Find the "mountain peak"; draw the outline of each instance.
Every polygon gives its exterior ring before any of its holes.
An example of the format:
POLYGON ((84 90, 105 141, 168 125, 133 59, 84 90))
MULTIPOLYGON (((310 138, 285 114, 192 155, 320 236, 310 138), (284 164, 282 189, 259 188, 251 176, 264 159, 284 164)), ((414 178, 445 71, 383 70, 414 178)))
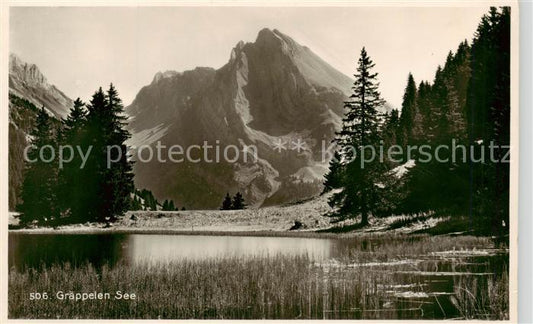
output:
POLYGON ((289 36, 276 29, 263 28, 259 32, 256 40, 253 44, 260 52, 267 53, 280 53, 289 59, 305 78, 310 83, 318 87, 335 88, 348 95, 352 84, 352 80, 334 68, 318 56, 309 48, 300 44, 289 36))
POLYGON ((245 44, 242 40, 238 42, 232 50, 231 53, 230 58, 230 62, 233 62, 242 51, 245 45, 245 44))
POLYGON ((275 29, 272 30, 268 28, 263 28, 258 34, 255 43, 256 45, 267 44, 290 44, 294 45, 298 44, 288 36, 280 32, 279 30, 275 29))
POLYGON ((323 140, 329 142, 333 137, 341 118, 343 103, 351 86, 351 80, 322 60, 311 51, 288 36, 275 29, 264 28, 257 33, 256 41, 249 42, 240 41, 234 45, 229 62, 217 70, 207 70, 194 73, 184 71, 182 75, 173 77, 170 82, 161 75, 161 81, 144 87, 127 110, 131 117, 129 128, 133 135, 130 144, 134 146, 154 144, 157 140, 169 145, 179 144, 187 147, 206 140, 235 145, 257 145, 259 158, 256 162, 232 164, 220 163, 214 169, 204 163, 193 165, 162 164, 157 165, 137 164, 135 168, 136 180, 139 186, 149 188, 159 195, 179 201, 189 207, 202 208, 215 208, 218 204, 218 197, 228 191, 242 190, 250 205, 258 206, 268 199, 269 203, 284 202, 288 199, 300 199, 299 189, 294 191, 293 179, 300 179, 306 189, 300 192, 319 192, 316 180, 321 180, 325 169, 311 152, 323 140), (272 148, 277 139, 287 140, 298 137, 310 144, 309 151, 301 155, 276 155, 272 148), (183 176, 168 177, 168 174, 185 175, 193 181, 183 187, 186 191, 176 190, 181 186, 176 179, 183 176), (214 184, 210 193, 204 190, 203 183, 214 184), (193 197, 184 192, 195 192, 193 197), (222 172, 227 175, 220 179, 222 172))
POLYGON ((16 74, 19 78, 23 80, 27 83, 34 84, 38 84, 46 88, 50 87, 44 75, 40 72, 39 68, 34 64, 26 63, 15 54, 10 52, 9 67, 10 74, 16 74))
POLYGON ((263 38, 266 37, 273 36, 274 32, 269 28, 263 28, 258 32, 257 39, 263 38))
POLYGON ((63 117, 67 115, 72 105, 72 100, 54 86, 49 83, 46 78, 35 64, 27 63, 22 60, 15 53, 10 53, 9 64, 9 85, 10 93, 28 100, 38 107, 44 106, 54 114, 59 117, 63 117))
POLYGON ((13 53, 10 53, 9 56, 9 66, 12 67, 23 65, 24 63, 20 58, 19 56, 13 53))
POLYGON ((170 70, 166 70, 168 71, 162 72, 160 71, 156 73, 152 82, 152 83, 156 83, 160 81, 161 79, 170 78, 176 75, 180 74, 181 73, 174 71, 170 70))

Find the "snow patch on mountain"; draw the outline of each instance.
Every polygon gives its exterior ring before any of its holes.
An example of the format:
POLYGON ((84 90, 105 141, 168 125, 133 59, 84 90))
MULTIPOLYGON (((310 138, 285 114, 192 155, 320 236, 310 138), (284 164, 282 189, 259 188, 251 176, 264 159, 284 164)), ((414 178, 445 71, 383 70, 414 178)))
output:
POLYGON ((236 72, 237 91, 235 99, 235 107, 237 114, 239 114, 245 125, 249 124, 253 119, 250 111, 249 102, 245 95, 243 88, 248 84, 248 62, 245 53, 241 53, 240 56, 239 66, 236 72))
POLYGON ((179 72, 168 70, 164 72, 161 72, 161 71, 155 74, 153 81, 153 83, 156 83, 163 79, 170 78, 171 78, 175 76, 180 75, 182 74, 179 72))
POLYGON ((323 175, 327 173, 328 169, 328 164, 314 164, 316 165, 302 167, 296 172, 292 176, 301 181, 305 183, 310 183, 318 180, 323 181, 323 175))
POLYGON ((342 118, 330 109, 328 109, 328 110, 320 115, 323 120, 322 125, 326 125, 331 124, 335 126, 338 126, 342 124, 342 118))
POLYGON ((149 145, 157 141, 167 134, 169 127, 168 125, 166 126, 162 123, 152 128, 143 130, 138 132, 134 132, 131 137, 127 142, 127 145, 133 147, 139 147, 145 145, 149 145))
POLYGON ((416 165, 416 161, 412 159, 410 159, 405 163, 396 167, 391 170, 391 173, 397 177, 398 178, 402 178, 410 169, 416 165))

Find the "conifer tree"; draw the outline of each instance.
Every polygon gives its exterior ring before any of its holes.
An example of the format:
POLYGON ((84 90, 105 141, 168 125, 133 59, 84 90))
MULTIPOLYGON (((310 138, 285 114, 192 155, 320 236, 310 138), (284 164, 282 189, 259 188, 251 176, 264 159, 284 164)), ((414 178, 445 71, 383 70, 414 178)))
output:
POLYGON ((82 173, 79 180, 85 183, 85 199, 88 203, 92 204, 92 208, 88 209, 85 216, 87 221, 103 221, 108 215, 103 207, 104 205, 102 199, 105 182, 106 155, 105 148, 105 134, 108 130, 104 123, 107 103, 103 90, 100 88, 93 95, 91 100, 87 106, 87 134, 86 143, 88 147, 91 147, 91 152, 85 166, 85 172, 82 173))
POLYGON ((224 199, 221 207, 220 210, 228 210, 232 209, 232 200, 229 194, 230 193, 227 193, 224 199))
POLYGON ((404 93, 401 112, 399 123, 399 133, 397 137, 398 145, 405 146, 412 144, 413 139, 412 135, 414 120, 416 113, 416 106, 417 88, 412 74, 409 72, 407 85, 404 93))
POLYGON ((140 201, 139 196, 135 195, 132 202, 131 210, 135 210, 134 211, 138 210, 142 210, 142 205, 140 201))
POLYGON ((43 106, 39 111, 36 120, 34 129, 29 133, 32 137, 32 147, 28 152, 29 161, 26 162, 26 167, 21 196, 22 204, 18 207, 22 214, 20 219, 22 224, 26 224, 36 221, 41 224, 59 217, 59 210, 57 204, 57 164, 53 158, 51 150, 46 148, 40 151, 43 147, 48 146, 55 148, 56 146, 51 118, 48 114, 43 106))
POLYGON ((126 130, 127 120, 122 102, 115 87, 111 84, 107 92, 106 122, 105 126, 109 127, 107 131, 106 147, 108 148, 109 156, 111 163, 106 167, 105 180, 105 189, 109 188, 104 196, 104 201, 106 205, 105 209, 108 215, 112 218, 123 213, 128 210, 131 201, 130 194, 134 191, 133 176, 133 162, 128 160, 128 149, 125 141, 130 138, 130 133, 126 130))
POLYGON ((112 83, 106 95, 101 88, 94 94, 89 105, 87 119, 88 141, 92 147, 91 157, 87 163, 88 172, 87 183, 87 197, 96 205, 90 212, 90 219, 100 221, 113 221, 115 217, 126 211, 131 202, 130 194, 134 191, 133 181, 132 162, 128 160, 126 141, 129 137, 129 132, 125 129, 126 119, 122 103, 112 83))
POLYGON ((361 160, 365 147, 373 147, 376 151, 381 137, 379 130, 379 118, 377 108, 385 104, 378 90, 377 73, 371 72, 375 65, 363 47, 359 60, 354 84, 352 88, 353 92, 349 99, 345 104, 346 113, 343 122, 342 130, 337 134, 336 140, 340 147, 339 152, 347 163, 342 185, 342 191, 333 195, 329 201, 330 205, 337 208, 331 215, 337 221, 356 217, 361 215, 361 225, 368 225, 368 218, 376 209, 382 191, 377 184, 382 183, 382 179, 386 176, 385 164, 381 163, 378 158, 364 164, 361 160))
POLYGON ((342 185, 342 180, 344 169, 341 161, 342 157, 338 151, 335 151, 334 155, 329 164, 329 172, 323 177, 325 178, 324 185, 323 193, 329 192, 334 189, 340 188, 342 185))
POLYGON ((397 139, 399 131, 399 113, 397 109, 393 109, 390 113, 386 115, 384 123, 382 130, 385 148, 391 147, 390 146, 398 144, 398 139, 397 139))
POLYGON ((85 104, 77 97, 69 114, 63 121, 62 144, 70 146, 74 152, 72 161, 66 163, 59 171, 59 180, 60 184, 59 189, 60 203, 61 209, 65 211, 69 214, 71 222, 80 222, 84 220, 86 211, 91 207, 91 203, 85 198, 86 192, 85 184, 80 179, 86 178, 84 175, 85 171, 82 159, 76 152, 80 147, 85 153, 87 151, 86 138, 86 119, 87 113, 84 108, 85 104))
POLYGON ((244 199, 241 193, 239 192, 237 192, 233 199, 232 205, 232 209, 237 210, 244 209, 245 207, 244 199))
POLYGON ((174 204, 173 200, 171 200, 165 199, 165 200, 162 207, 163 211, 174 211, 176 209, 174 204))

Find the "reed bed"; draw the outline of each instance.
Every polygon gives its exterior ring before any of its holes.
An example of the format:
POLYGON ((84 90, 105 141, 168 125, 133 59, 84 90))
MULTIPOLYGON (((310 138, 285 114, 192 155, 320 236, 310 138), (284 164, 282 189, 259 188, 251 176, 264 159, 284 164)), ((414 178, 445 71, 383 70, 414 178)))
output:
POLYGON ((132 264, 124 262, 98 267, 88 264, 74 267, 67 263, 49 265, 38 268, 11 269, 9 275, 9 318, 68 319, 275 319, 395 319, 446 318, 508 319, 508 269, 499 269, 509 260, 505 252, 492 262, 462 258, 460 251, 493 248, 489 239, 473 237, 439 237, 419 236, 411 237, 381 236, 353 242, 359 238, 339 239, 337 248, 339 255, 335 260, 315 260, 305 255, 240 256, 164 263, 145 262, 132 264), (427 281, 431 273, 444 272, 453 273, 447 294, 434 296, 429 294, 427 281), (62 300, 57 298, 57 292, 108 292, 112 297, 108 300, 62 300), (137 300, 113 299, 116 291, 135 293, 137 300), (32 292, 47 292, 49 300, 29 300, 32 292), (478 272, 487 271, 487 275, 454 275, 460 272, 478 272), (434 255, 433 251, 446 252, 434 255), (409 288, 395 288, 403 285, 409 288))
POLYGON ((24 272, 12 271, 9 278, 9 313, 11 318, 168 318, 185 319, 189 318, 276 319, 307 318, 341 318, 382 317, 373 312, 365 315, 364 311, 380 309, 385 297, 383 291, 377 289, 377 282, 387 282, 387 274, 367 272, 348 272, 316 266, 306 257, 277 256, 270 258, 237 258, 203 261, 188 261, 164 264, 144 264, 133 266, 121 264, 111 268, 107 266, 97 269, 88 264, 77 268, 71 268, 69 264, 56 265, 38 270, 29 269, 24 272), (58 300, 55 295, 58 291, 89 292, 109 292, 113 295, 115 291, 135 293, 139 298, 133 301, 119 300, 98 300, 72 301, 58 300), (48 292, 50 300, 29 301, 29 292, 48 292))

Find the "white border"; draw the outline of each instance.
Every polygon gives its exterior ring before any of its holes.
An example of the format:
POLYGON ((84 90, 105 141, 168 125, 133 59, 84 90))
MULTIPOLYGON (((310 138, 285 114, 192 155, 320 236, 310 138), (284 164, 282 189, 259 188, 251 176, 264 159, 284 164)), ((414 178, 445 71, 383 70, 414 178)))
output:
MULTIPOLYGON (((420 7, 433 7, 450 6, 461 7, 486 5, 487 6, 511 6, 511 147, 512 156, 510 178, 510 267, 509 271, 510 287, 509 291, 510 309, 510 322, 517 322, 517 299, 518 293, 517 270, 517 260, 518 198, 519 144, 519 81, 519 30, 519 11, 517 0, 499 1, 477 0, 464 1, 458 0, 439 1, 433 0, 423 0, 397 1, 387 0, 373 1, 339 0, 330 1, 322 0, 270 0, 243 1, 233 0, 177 1, 121 0, 105 1, 101 0, 93 1, 82 0, 78 1, 48 1, 44 0, 24 1, 7 1, 1 0, 0 13, 1 24, 0 31, 0 105, 1 109, 0 118, 0 171, 1 187, 0 204, 1 208, 0 221, 1 244, 0 251, 3 258, 0 262, 0 322, 24 322, 24 320, 7 320, 8 254, 7 248, 8 238, 8 167, 7 163, 8 143, 8 83, 9 7, 18 6, 231 6, 252 6, 263 7, 290 6, 313 7, 319 6, 342 7, 364 6, 385 7, 415 6, 420 7)), ((378 322, 400 323, 407 322, 420 323, 424 320, 392 321, 382 321, 378 322)), ((42 322, 50 323, 65 322, 55 320, 38 320, 42 322)), ((117 322, 112 320, 102 320, 98 322, 110 323, 117 322)), ((477 323, 490 323, 490 321, 467 321, 477 323)), ((250 321, 251 322, 275 322, 270 320, 250 321)), ((190 320, 187 322, 207 322, 204 320, 190 320)), ((79 320, 82 322, 93 323, 95 320, 79 320)), ((174 322, 172 320, 158 321, 158 323, 174 322)), ((445 321, 432 320, 432 323, 449 322, 445 321)), ((216 322, 234 322, 226 320, 216 320, 216 322)), ((376 321, 357 321, 357 323, 374 322, 376 321)), ((290 320, 291 323, 300 321, 290 320)), ((143 321, 149 323, 154 321, 143 321)))

